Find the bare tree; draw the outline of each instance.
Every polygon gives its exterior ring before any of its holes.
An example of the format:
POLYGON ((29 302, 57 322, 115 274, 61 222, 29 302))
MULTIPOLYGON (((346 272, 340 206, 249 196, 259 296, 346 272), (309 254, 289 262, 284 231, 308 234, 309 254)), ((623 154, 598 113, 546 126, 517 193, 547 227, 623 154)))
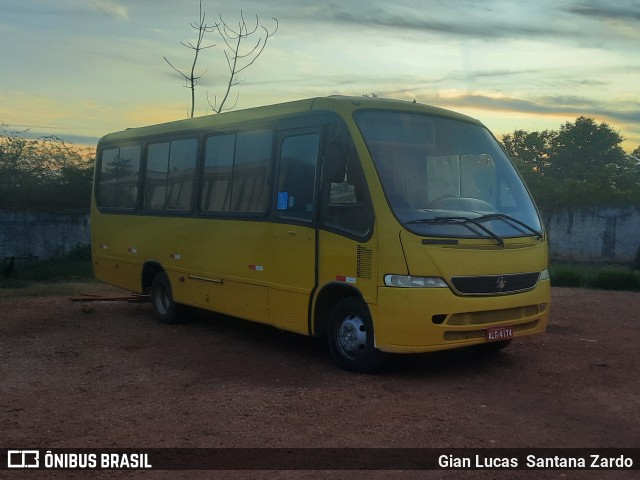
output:
POLYGON ((270 31, 260 23, 257 14, 255 21, 255 26, 250 27, 246 22, 241 10, 240 16, 240 20, 236 26, 231 26, 223 20, 221 15, 217 29, 220 35, 225 44, 225 50, 224 52, 228 67, 229 73, 229 79, 225 93, 220 103, 217 102, 217 97, 214 97, 214 103, 208 102, 214 112, 220 113, 224 110, 230 110, 234 108, 237 103, 239 93, 236 97, 236 100, 233 106, 225 109, 224 107, 228 99, 232 87, 239 85, 241 81, 238 75, 252 65, 263 52, 270 37, 274 35, 278 29, 278 20, 274 17, 275 25, 274 30, 270 31), (250 44, 248 48, 244 48, 243 42, 256 34, 260 30, 260 35, 256 41, 250 44))
POLYGON ((242 11, 237 27, 232 27, 224 21, 220 14, 220 22, 209 26, 206 22, 206 15, 202 7, 202 0, 200 0, 199 8, 200 12, 198 22, 192 22, 191 26, 198 34, 196 44, 180 42, 186 47, 194 51, 194 56, 190 71, 186 73, 176 67, 164 56, 164 60, 178 73, 185 79, 186 83, 185 87, 191 89, 191 101, 190 118, 194 117, 195 101, 195 89, 198 81, 206 72, 196 76, 196 68, 200 52, 204 50, 215 46, 215 44, 204 45, 204 36, 217 31, 225 44, 224 52, 229 71, 229 78, 224 95, 219 105, 215 96, 213 105, 209 100, 207 93, 207 102, 215 113, 233 109, 237 103, 238 95, 233 106, 225 108, 231 89, 241 83, 238 74, 250 67, 263 52, 270 37, 274 35, 278 28, 278 20, 274 18, 275 28, 271 31, 260 23, 257 14, 255 25, 250 27, 245 21, 242 11), (260 37, 248 48, 244 48, 247 40, 260 31, 260 37))
POLYGON ((200 0, 200 7, 199 21, 191 23, 191 27, 198 32, 198 37, 195 46, 192 42, 187 43, 181 42, 182 45, 194 51, 194 56, 190 71, 188 74, 175 67, 166 57, 163 57, 166 62, 185 79, 186 83, 185 87, 191 89, 191 101, 190 118, 193 118, 195 106, 195 88, 199 79, 203 76, 206 71, 201 74, 196 76, 195 71, 199 53, 203 50, 213 47, 216 44, 203 45, 203 41, 206 34, 214 32, 218 29, 218 24, 211 25, 207 25, 206 20, 206 14, 202 8, 202 0, 200 0))

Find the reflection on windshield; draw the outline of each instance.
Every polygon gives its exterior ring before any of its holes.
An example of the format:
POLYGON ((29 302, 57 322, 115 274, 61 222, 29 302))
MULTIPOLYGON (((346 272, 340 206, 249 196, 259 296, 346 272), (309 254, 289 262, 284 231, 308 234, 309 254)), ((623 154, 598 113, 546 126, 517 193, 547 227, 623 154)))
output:
POLYGON ((531 198, 511 163, 490 133, 482 126, 461 121, 411 113, 388 111, 361 111, 356 114, 356 120, 380 176, 387 199, 397 218, 414 232, 425 236, 488 237, 497 238, 539 235, 542 227, 531 198))

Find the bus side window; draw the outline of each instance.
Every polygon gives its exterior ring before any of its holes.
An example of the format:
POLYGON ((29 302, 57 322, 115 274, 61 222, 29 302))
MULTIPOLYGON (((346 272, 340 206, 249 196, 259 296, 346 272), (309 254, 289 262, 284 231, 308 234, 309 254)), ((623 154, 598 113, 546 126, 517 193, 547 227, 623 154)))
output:
POLYGON ((205 162, 203 178, 201 204, 200 207, 203 212, 229 212, 230 208, 231 190, 235 152, 236 138, 236 134, 226 134, 208 137, 205 150, 205 162))
POLYGON ((280 152, 280 166, 278 184, 278 192, 277 213, 282 218, 289 218, 308 222, 312 222, 315 205, 315 184, 319 142, 319 133, 288 135, 282 142, 280 152))
POLYGON ((231 192, 230 211, 237 213, 250 213, 257 214, 267 212, 269 205, 269 179, 271 174, 273 133, 271 130, 257 130, 237 133, 235 156, 231 192))
POLYGON ((102 152, 97 199, 98 207, 114 208, 126 210, 134 210, 137 202, 141 149, 138 145, 126 147, 109 149, 102 152))
POLYGON ((329 228, 342 231, 349 235, 362 238, 366 236, 372 231, 373 217, 373 212, 370 202, 365 179, 355 148, 351 143, 343 140, 329 143, 326 154, 324 184, 324 225, 329 228))
POLYGON ((171 149, 167 182, 166 209, 176 211, 190 211, 192 208, 192 203, 195 180, 195 175, 197 155, 197 142, 194 138, 193 139, 181 140, 171 142, 171 149))
POLYGON ((165 207, 167 184, 167 179, 169 163, 170 146, 169 142, 151 144, 148 148, 145 177, 144 206, 145 210, 161 210, 165 207))
POLYGON ((197 141, 193 139, 170 141, 150 144, 148 148, 145 176, 144 206, 146 210, 162 210, 178 212, 191 210, 197 153, 197 141))

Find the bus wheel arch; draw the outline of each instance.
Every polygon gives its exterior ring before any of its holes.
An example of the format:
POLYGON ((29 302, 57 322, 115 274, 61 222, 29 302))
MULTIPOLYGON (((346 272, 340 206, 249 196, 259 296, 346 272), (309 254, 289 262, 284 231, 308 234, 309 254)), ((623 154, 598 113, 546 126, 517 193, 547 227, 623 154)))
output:
POLYGON ((158 263, 152 262, 147 262, 144 266, 142 276, 142 282, 143 292, 149 293, 151 302, 155 316, 161 322, 167 324, 172 324, 180 322, 183 315, 183 306, 175 302, 170 279, 166 272, 158 263))
POLYGON ((152 261, 147 261, 143 266, 141 278, 141 285, 143 294, 149 294, 151 291, 153 281, 157 274, 164 271, 163 267, 158 262, 152 261))
POLYGON ((330 314, 336 304, 345 298, 354 296, 363 299, 360 293, 357 289, 338 283, 332 283, 324 287, 317 295, 314 307, 313 323, 310 327, 310 332, 313 336, 318 337, 326 335, 329 327, 330 314))
POLYGON ((316 301, 314 334, 318 336, 322 334, 326 334, 330 352, 334 360, 339 367, 354 372, 364 373, 376 370, 382 365, 383 355, 375 346, 375 335, 372 318, 367 304, 362 296, 357 290, 339 285, 330 285, 323 290, 316 301))

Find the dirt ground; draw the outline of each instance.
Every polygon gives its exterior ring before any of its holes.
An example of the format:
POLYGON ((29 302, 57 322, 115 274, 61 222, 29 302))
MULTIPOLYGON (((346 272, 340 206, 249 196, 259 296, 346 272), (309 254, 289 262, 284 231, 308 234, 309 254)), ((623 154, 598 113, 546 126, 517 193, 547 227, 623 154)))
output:
MULTIPOLYGON (((468 351, 393 357, 383 371, 372 376, 343 372, 333 365, 324 342, 217 315, 202 313, 182 325, 163 325, 155 321, 149 304, 118 302, 73 303, 66 297, 0 298, 0 448, 54 448, 379 447, 427 447, 450 448, 477 447, 640 447, 640 294, 554 288, 550 327, 545 335, 516 340, 502 352, 490 354, 468 351)), ((555 470, 526 472, 417 472, 263 471, 137 472, 135 478, 479 478, 569 478, 635 478, 634 472, 564 472, 555 470)), ((1 472, 14 474, 10 478, 71 478, 73 472, 1 472)), ((90 472, 91 478, 129 478, 132 472, 90 472)))

